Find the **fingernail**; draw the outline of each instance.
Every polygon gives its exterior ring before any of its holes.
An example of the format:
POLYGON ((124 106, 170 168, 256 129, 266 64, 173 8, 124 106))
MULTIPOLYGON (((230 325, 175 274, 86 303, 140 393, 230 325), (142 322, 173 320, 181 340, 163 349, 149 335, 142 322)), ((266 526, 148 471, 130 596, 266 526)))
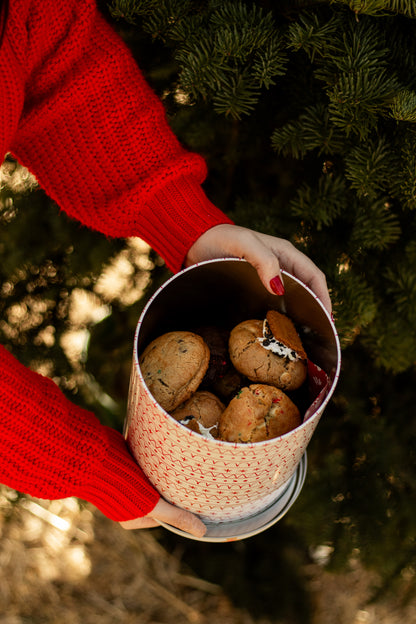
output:
POLYGON ((270 285, 274 293, 278 295, 284 295, 285 290, 281 279, 279 276, 275 276, 274 278, 270 280, 270 285))

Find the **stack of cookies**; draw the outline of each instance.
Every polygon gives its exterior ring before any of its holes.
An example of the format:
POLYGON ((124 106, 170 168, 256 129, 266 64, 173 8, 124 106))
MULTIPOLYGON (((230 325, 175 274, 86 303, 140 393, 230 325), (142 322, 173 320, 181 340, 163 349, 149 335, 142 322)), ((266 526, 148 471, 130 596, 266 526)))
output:
POLYGON ((263 320, 247 320, 240 323, 228 333, 213 327, 198 328, 194 331, 173 331, 162 335, 150 343, 139 358, 140 368, 147 387, 160 406, 179 422, 193 431, 209 438, 236 443, 260 442, 285 434, 301 424, 300 410, 286 393, 299 389, 304 383, 307 376, 307 356, 296 328, 289 317, 271 309, 263 320))

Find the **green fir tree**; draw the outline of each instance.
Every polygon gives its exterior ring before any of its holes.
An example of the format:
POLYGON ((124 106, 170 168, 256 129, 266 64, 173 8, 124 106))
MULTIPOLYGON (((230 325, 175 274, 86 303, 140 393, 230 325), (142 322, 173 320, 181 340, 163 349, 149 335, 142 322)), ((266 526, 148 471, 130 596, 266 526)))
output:
POLYGON ((414 2, 399 1, 280 2, 209 0, 198 2, 108 0, 109 14, 125 35, 154 89, 163 97, 174 130, 184 143, 207 158, 210 174, 205 187, 213 200, 239 223, 289 239, 317 262, 327 276, 344 353, 344 362, 340 385, 308 453, 313 460, 307 492, 300 500, 298 514, 292 513, 286 522, 307 536, 307 544, 329 543, 333 549, 331 566, 342 569, 353 552, 359 552, 362 561, 382 572, 385 584, 378 589, 382 593, 413 567, 415 559, 415 526, 411 502, 415 494, 415 428, 412 422, 412 387, 415 377, 416 347, 416 246, 416 12, 414 2))
MULTIPOLYGON (((416 554, 414 507, 416 479, 414 400, 416 345, 416 8, 412 0, 302 0, 275 2, 267 0, 100 0, 100 7, 128 44, 151 85, 163 100, 173 130, 185 145, 206 157, 209 173, 205 186, 208 196, 239 224, 289 239, 320 266, 327 276, 343 350, 343 368, 337 392, 322 419, 308 451, 309 465, 306 487, 285 521, 255 540, 257 551, 269 557, 271 538, 284 550, 283 537, 289 535, 303 550, 326 543, 332 550, 329 566, 344 570, 353 552, 381 574, 382 582, 375 590, 374 598, 415 574, 416 554)), ((21 186, 13 191, 8 183, 2 186, 0 214, 1 340, 25 363, 47 371, 73 399, 95 410, 103 420, 121 428, 127 382, 119 383, 130 364, 132 331, 147 297, 169 273, 152 253, 151 278, 143 298, 130 305, 113 300, 103 322, 89 326, 90 339, 79 376, 62 348, 61 339, 68 327, 71 295, 77 288, 93 292, 98 276, 115 255, 126 250, 124 241, 111 241, 68 220, 40 190, 29 191, 23 174, 21 186), (27 313, 32 322, 17 327, 17 320, 27 313)), ((187 545, 192 565, 203 565, 221 575, 204 546, 187 545)), ((270 582, 274 572, 265 566, 262 583, 270 582)), ((229 553, 241 558, 242 550, 230 545, 229 553)))

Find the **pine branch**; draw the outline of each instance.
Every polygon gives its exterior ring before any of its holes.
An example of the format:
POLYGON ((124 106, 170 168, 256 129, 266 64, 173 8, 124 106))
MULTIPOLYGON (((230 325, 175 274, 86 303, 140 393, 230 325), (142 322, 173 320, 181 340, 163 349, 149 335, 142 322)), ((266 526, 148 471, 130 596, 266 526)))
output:
POLYGON ((199 96, 206 98, 210 97, 228 83, 229 75, 233 71, 231 67, 223 63, 223 59, 215 54, 214 44, 210 36, 201 37, 196 46, 191 46, 181 47, 175 55, 175 59, 180 66, 179 76, 180 84, 183 90, 197 100, 199 96))
POLYGON ((346 136, 357 135, 364 141, 377 124, 379 116, 387 111, 393 100, 399 84, 396 79, 383 70, 377 73, 362 69, 354 74, 342 74, 334 87, 328 91, 330 102, 329 108, 331 121, 345 132, 346 136))
POLYGON ((393 176, 389 176, 388 181, 392 196, 398 199, 404 208, 414 210, 416 207, 416 128, 407 126, 403 131, 398 133, 396 141, 398 153, 397 160, 393 176))
POLYGON ((393 301, 393 305, 400 317, 405 319, 416 327, 416 275, 415 271, 416 261, 416 241, 413 240, 406 246, 404 256, 394 267, 388 266, 383 273, 387 284, 386 291, 393 301))
POLYGON ((398 217, 391 210, 391 206, 386 200, 382 199, 367 205, 362 205, 356 217, 352 232, 351 243, 360 250, 369 249, 374 249, 383 250, 387 248, 398 240, 401 234, 401 230, 398 217))
POLYGON ((112 0, 109 6, 109 11, 113 18, 118 19, 123 19, 131 24, 137 24, 139 18, 145 16, 150 16, 156 12, 159 4, 156 0, 141 0, 138 2, 135 0, 112 0))
POLYGON ((411 231, 407 234, 411 240, 406 246, 403 253, 396 257, 382 272, 382 283, 383 291, 387 296, 372 323, 365 328, 362 339, 366 349, 372 353, 376 365, 396 374, 404 371, 415 365, 416 359, 416 275, 414 269, 416 265, 416 243, 411 231))
POLYGON ((129 2, 129 0, 113 0, 109 3, 108 7, 110 14, 114 19, 119 20, 123 19, 130 24, 136 24, 136 11, 133 3, 129 2))
POLYGON ((382 26, 378 22, 370 21, 369 19, 363 18, 357 23, 350 18, 344 26, 344 28, 338 30, 337 37, 342 37, 337 46, 337 50, 332 59, 332 61, 341 74, 345 74, 354 73, 363 70, 377 72, 381 69, 386 67, 389 52, 382 26))
POLYGON ((358 197, 362 197, 375 198, 382 192, 387 190, 389 176, 396 163, 396 159, 392 153, 392 147, 388 145, 385 137, 380 137, 372 138, 351 148, 345 158, 345 176, 350 181, 350 185, 357 193, 358 197))
POLYGON ((251 54, 254 50, 265 46, 274 35, 276 26, 271 12, 265 13, 262 8, 253 3, 250 6, 238 0, 237 2, 226 0, 210 15, 210 24, 212 27, 212 32, 217 34, 218 41, 224 40, 226 43, 227 39, 232 46, 224 51, 232 56, 235 55, 234 51, 241 47, 246 55, 251 54), (233 50, 233 45, 236 46, 233 50))
POLYGON ((288 57, 283 44, 282 40, 277 40, 273 38, 262 48, 257 50, 254 56, 251 71, 252 76, 260 86, 267 89, 272 85, 276 84, 273 77, 285 75, 287 69, 288 57))
POLYGON ((394 98, 391 105, 391 116, 398 121, 416 122, 416 92, 408 89, 402 89, 394 98))
POLYGON ((364 14, 378 17, 390 14, 402 14, 410 18, 416 18, 416 7, 413 0, 331 0, 331 4, 342 4, 347 6, 356 14, 364 14))
POLYGON ((379 307, 373 290, 368 284, 364 276, 356 273, 349 266, 342 270, 333 286, 334 312, 338 329, 343 347, 353 343, 356 337, 360 334, 363 328, 371 325, 375 318, 379 307))
POLYGON ((313 70, 315 78, 326 83, 325 91, 329 99, 330 121, 348 136, 357 135, 364 140, 377 124, 379 117, 386 114, 400 85, 396 77, 387 69, 389 52, 382 26, 364 17, 358 24, 349 13, 342 11, 331 16, 326 22, 316 13, 302 15, 297 22, 289 27, 288 36, 289 46, 296 50, 302 48, 307 52, 312 62, 316 61, 313 70))
POLYGON ((338 27, 338 17, 334 15, 328 19, 322 17, 314 12, 306 12, 299 15, 298 20, 292 23, 288 29, 288 47, 295 51, 304 50, 309 57, 313 62, 316 56, 321 56, 330 55, 335 51, 334 42, 335 37, 338 27))
POLYGON ((316 149, 319 156, 323 154, 330 155, 338 152, 342 152, 345 146, 345 139, 340 131, 330 123, 328 108, 323 104, 317 104, 307 108, 299 117, 296 121, 290 122, 272 132, 271 141, 272 147, 280 154, 292 156, 295 158, 302 158, 309 152, 316 149))
POLYGON ((229 78, 228 82, 222 85, 221 90, 213 98, 213 103, 214 109, 217 113, 224 114, 234 119, 240 119, 242 115, 248 114, 254 109, 259 97, 260 93, 259 89, 254 88, 245 81, 244 77, 240 75, 236 75, 229 78))
POLYGON ((196 102, 201 97, 207 101, 211 101, 216 112, 237 119, 249 114, 257 103, 262 88, 268 88, 275 83, 275 77, 285 75, 288 60, 284 45, 284 37, 275 23, 271 12, 267 13, 255 5, 249 6, 242 2, 210 2, 204 11, 196 11, 188 2, 183 5, 176 0, 171 0, 165 7, 163 2, 159 9, 145 19, 143 28, 154 37, 160 37, 176 48, 175 59, 179 66, 179 87, 196 102))
MULTIPOLYGON (((193 14, 193 3, 189 0, 169 0, 166 2, 158 2, 151 12, 146 12, 146 18, 143 22, 143 27, 144 31, 150 34, 154 40, 158 38, 168 42, 176 40, 186 36, 189 26, 185 26, 186 30, 184 34, 183 27, 188 21, 193 14)), ((147 5, 148 0, 145 0, 145 5, 147 5)))
POLYGON ((405 322, 395 328, 399 333, 411 317, 409 307, 414 305, 411 269, 400 272, 391 265, 391 295, 377 294, 387 254, 394 264, 407 266, 400 243, 412 227, 416 205, 416 86, 416 22, 409 19, 410 2, 371 0, 313 1, 265 3, 260 0, 199 0, 111 0, 112 6, 138 25, 139 34, 148 33, 148 40, 160 40, 170 51, 179 76, 169 76, 171 94, 181 92, 195 107, 176 107, 173 122, 180 131, 180 136, 210 159, 212 190, 223 199, 224 191, 215 187, 219 180, 227 187, 226 196, 234 202, 240 192, 256 198, 256 206, 238 207, 237 220, 254 221, 273 233, 283 211, 289 239, 297 231, 298 240, 329 276, 337 301, 337 320, 345 345, 357 335, 367 336, 372 355, 380 353, 370 340, 373 325, 384 332, 376 313, 391 301, 405 322), (279 216, 267 198, 276 178, 283 183, 278 193, 279 216), (279 157, 269 158, 263 169, 261 159, 266 149, 264 140, 274 126, 270 144, 279 157), (236 125, 240 130, 238 147, 229 148, 236 125), (221 116, 236 120, 252 115, 244 124, 228 123, 221 116), (336 273, 340 248, 348 257, 336 273), (221 170, 230 166, 231 177, 221 170))
POLYGON ((323 226, 329 226, 338 216, 347 211, 348 207, 345 179, 341 176, 335 177, 329 175, 325 175, 320 177, 317 188, 313 188, 307 184, 303 184, 299 189, 297 195, 291 202, 291 207, 293 214, 310 223, 314 223, 317 230, 321 230, 323 226))
MULTIPOLYGON (((308 151, 305 140, 303 127, 300 118, 299 120, 285 124, 283 127, 275 129, 272 134, 271 139, 271 143, 273 148, 276 152, 285 156, 291 156, 297 159, 304 157, 308 151)), ((316 141, 312 141, 312 145, 311 149, 314 149, 317 145, 316 141)))
POLYGON ((416 338, 415 325, 407 322, 399 317, 396 310, 390 310, 388 311, 384 309, 382 315, 380 314, 374 322, 367 328, 362 340, 365 348, 373 354, 375 364, 394 374, 397 374, 406 370, 413 366, 416 360, 416 338))

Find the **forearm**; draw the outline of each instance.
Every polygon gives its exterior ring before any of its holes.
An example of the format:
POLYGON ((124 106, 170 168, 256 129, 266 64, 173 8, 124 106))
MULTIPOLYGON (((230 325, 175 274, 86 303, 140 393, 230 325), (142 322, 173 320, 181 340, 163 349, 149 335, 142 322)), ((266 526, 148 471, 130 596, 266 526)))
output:
POLYGON ((26 73, 25 104, 10 147, 15 156, 35 174, 40 184, 63 210, 89 227, 110 236, 122 237, 137 236, 143 238, 164 258, 173 270, 179 269, 190 246, 204 232, 216 224, 230 221, 206 197, 201 187, 206 175, 206 167, 202 157, 184 150, 168 125, 162 104, 146 82, 127 48, 98 12, 92 0, 43 0, 29 3, 12 2, 11 24, 22 19, 18 9, 29 4, 26 54, 20 57, 22 72, 26 73))
POLYGON ((17 490, 41 498, 53 499, 76 496, 92 503, 113 520, 126 520, 145 515, 153 509, 159 497, 129 453, 121 434, 101 424, 93 414, 69 402, 52 381, 25 368, 0 345, 0 430, 2 442, 0 449, 0 481, 17 490))

